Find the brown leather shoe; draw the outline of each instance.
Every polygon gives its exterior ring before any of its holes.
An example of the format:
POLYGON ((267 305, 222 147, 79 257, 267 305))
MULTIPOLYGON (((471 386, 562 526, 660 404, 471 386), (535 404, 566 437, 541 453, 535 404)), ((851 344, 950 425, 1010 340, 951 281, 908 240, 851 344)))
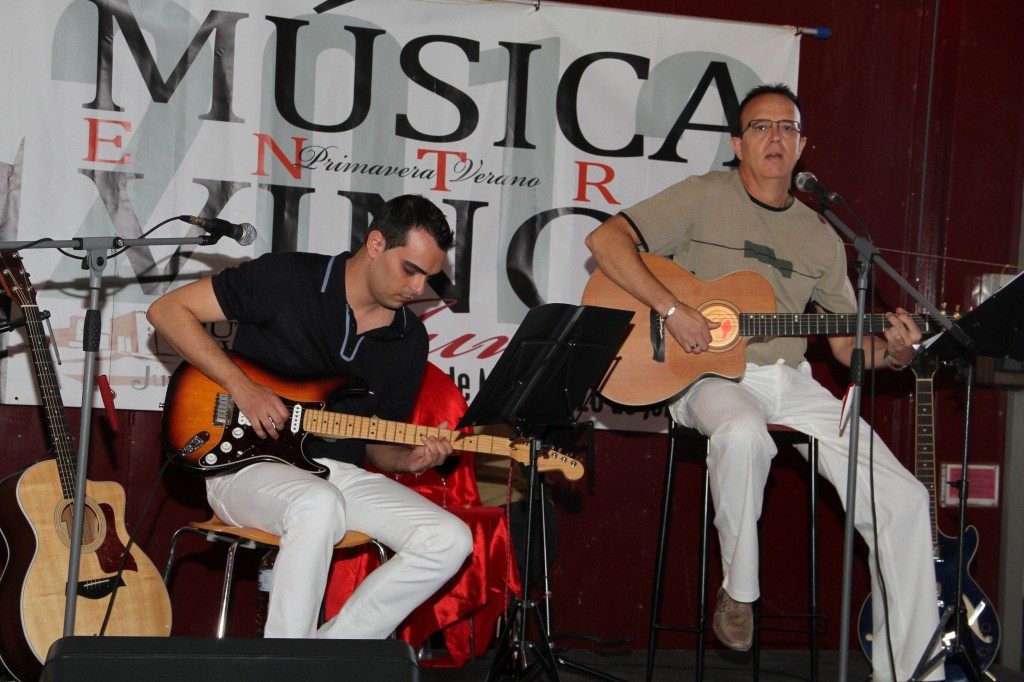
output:
POLYGON ((748 651, 752 645, 753 627, 753 611, 751 603, 740 602, 736 601, 722 588, 718 592, 716 609, 713 618, 713 630, 717 638, 724 646, 737 651, 748 651))

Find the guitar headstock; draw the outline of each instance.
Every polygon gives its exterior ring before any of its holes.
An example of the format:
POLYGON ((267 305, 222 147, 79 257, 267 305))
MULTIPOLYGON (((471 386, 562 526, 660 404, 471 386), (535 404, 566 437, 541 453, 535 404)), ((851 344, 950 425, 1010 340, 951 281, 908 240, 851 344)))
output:
MULTIPOLYGON (((936 357, 926 352, 919 352, 912 361, 911 368, 917 380, 928 380, 932 379, 938 369, 939 361, 936 357)), ((951 311, 944 301, 939 307, 939 313, 944 317, 953 322, 959 320, 962 314, 958 304, 951 311)))
POLYGON ((940 313, 946 318, 953 321, 959 320, 961 314, 960 305, 955 305, 952 311, 948 309, 947 305, 944 301, 939 308, 940 313))
POLYGON ((0 251, 0 283, 5 291, 19 306, 34 305, 36 300, 35 291, 24 268, 20 254, 16 251, 0 251))
POLYGON ((933 355, 923 352, 919 352, 912 361, 911 368, 916 378, 920 380, 924 380, 931 379, 935 374, 937 370, 939 362, 933 355))
MULTIPOLYGON (((546 448, 537 453, 537 470, 541 473, 552 471, 557 471, 561 473, 569 480, 579 480, 584 474, 584 467, 582 463, 572 457, 553 448, 546 448)), ((510 457, 523 464, 530 465, 530 444, 528 440, 520 438, 510 441, 510 457)))

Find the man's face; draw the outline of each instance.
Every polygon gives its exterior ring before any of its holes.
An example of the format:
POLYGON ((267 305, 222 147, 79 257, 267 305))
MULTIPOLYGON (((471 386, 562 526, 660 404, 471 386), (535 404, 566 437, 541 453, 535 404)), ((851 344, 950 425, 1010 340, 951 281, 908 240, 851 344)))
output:
POLYGON ((446 258, 446 252, 439 247, 434 239, 426 230, 415 228, 408 232, 406 244, 390 249, 383 249, 383 237, 379 232, 373 231, 368 239, 378 247, 370 269, 370 287, 376 300, 387 308, 396 309, 422 295, 428 277, 440 272, 446 258), (379 238, 379 242, 373 241, 379 238))
POLYGON ((753 98, 741 114, 741 135, 732 139, 732 145, 742 170, 753 175, 755 179, 764 180, 790 177, 807 140, 797 132, 784 132, 785 123, 769 123, 763 133, 748 127, 751 121, 800 121, 800 116, 794 103, 784 95, 766 94, 753 98))

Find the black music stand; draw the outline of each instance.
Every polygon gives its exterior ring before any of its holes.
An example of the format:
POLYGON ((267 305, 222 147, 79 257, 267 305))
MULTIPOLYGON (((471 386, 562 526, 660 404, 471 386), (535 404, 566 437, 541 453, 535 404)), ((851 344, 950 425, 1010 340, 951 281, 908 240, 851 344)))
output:
POLYGON ((965 368, 965 432, 961 466, 961 480, 949 483, 957 488, 959 498, 957 543, 956 588, 954 596, 945 608, 936 632, 910 680, 918 680, 943 660, 960 666, 966 679, 972 682, 982 682, 984 678, 977 659, 972 635, 968 628, 963 597, 966 559, 962 548, 966 525, 966 508, 969 491, 968 464, 971 404, 973 384, 973 365, 962 360, 963 356, 980 356, 1001 357, 1024 360, 1024 274, 1017 276, 1009 283, 954 323, 963 334, 942 333, 927 341, 922 348, 922 353, 938 356, 956 356, 965 368), (929 653, 941 639, 944 647, 933 657, 929 658, 929 653), (947 626, 952 617, 952 624, 947 631, 947 626))
POLYGON ((977 307, 954 322, 954 326, 963 331, 970 342, 962 344, 954 334, 942 333, 925 342, 926 352, 936 355, 961 355, 965 354, 1024 360, 1024 320, 1021 315, 1024 310, 1024 274, 1023 272, 986 299, 977 307))
MULTIPOLYGON (((550 302, 530 310, 456 428, 486 424, 513 423, 519 437, 529 437, 530 443, 527 525, 524 564, 529 568, 536 497, 538 450, 542 448, 540 435, 547 426, 573 426, 595 385, 603 376, 624 338, 633 313, 629 311, 550 302)), ((509 674, 514 679, 524 679, 542 669, 553 680, 558 680, 556 664, 561 664, 604 679, 617 679, 571 662, 560 656, 556 659, 536 601, 530 598, 529 570, 522 578, 522 599, 513 598, 509 615, 500 635, 494 660, 486 680, 509 674), (531 618, 540 635, 540 642, 534 643, 527 639, 531 618), (526 662, 527 649, 536 650, 536 661, 526 662)))

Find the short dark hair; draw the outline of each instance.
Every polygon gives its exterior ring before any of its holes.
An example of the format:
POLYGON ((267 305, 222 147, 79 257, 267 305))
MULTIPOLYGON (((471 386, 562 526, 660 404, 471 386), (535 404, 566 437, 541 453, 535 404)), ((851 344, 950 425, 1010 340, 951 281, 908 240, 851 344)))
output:
POLYGON ((447 251, 453 246, 454 236, 443 212, 431 201, 419 195, 408 195, 397 196, 385 203, 383 209, 370 224, 369 230, 379 230, 385 238, 385 250, 405 245, 409 231, 413 229, 422 229, 428 232, 442 250, 447 251))
POLYGON ((783 83, 771 83, 759 85, 753 88, 745 95, 739 106, 740 120, 741 126, 743 112, 747 105, 755 98, 759 96, 771 94, 778 95, 788 98, 796 106, 798 113, 802 114, 802 106, 799 99, 789 86, 783 83))

